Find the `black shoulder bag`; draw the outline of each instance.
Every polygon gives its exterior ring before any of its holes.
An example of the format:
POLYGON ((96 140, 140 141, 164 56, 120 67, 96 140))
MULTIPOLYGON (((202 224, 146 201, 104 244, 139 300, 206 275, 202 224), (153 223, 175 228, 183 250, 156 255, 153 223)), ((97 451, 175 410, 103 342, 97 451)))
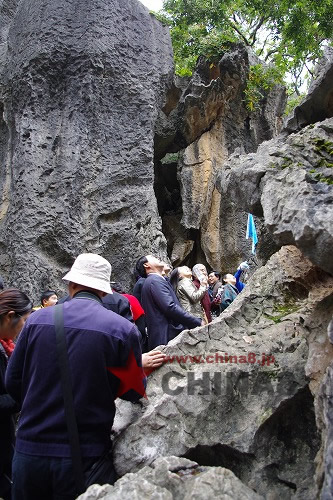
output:
POLYGON ((117 478, 113 464, 111 447, 106 453, 99 458, 88 471, 84 473, 82 464, 82 460, 78 430, 74 407, 72 385, 70 374, 66 340, 64 331, 63 308, 63 304, 59 304, 54 307, 54 316, 56 339, 56 345, 61 377, 61 383, 64 401, 65 415, 71 452, 72 461, 77 493, 80 494, 86 490, 91 484, 113 484, 117 478))

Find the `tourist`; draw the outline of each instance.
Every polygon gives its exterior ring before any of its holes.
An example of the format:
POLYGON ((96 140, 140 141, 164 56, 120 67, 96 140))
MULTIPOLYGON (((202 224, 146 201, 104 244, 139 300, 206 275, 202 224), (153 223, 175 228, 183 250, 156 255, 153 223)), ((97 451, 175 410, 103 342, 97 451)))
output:
POLYGON ((8 362, 14 350, 15 345, 13 340, 17 337, 32 309, 32 304, 29 298, 21 291, 14 289, 8 289, 0 293, 0 440, 1 444, 0 461, 0 497, 6 500, 10 500, 11 496, 11 465, 14 448, 15 430, 15 415, 18 411, 19 407, 12 397, 8 394, 5 388, 5 373, 8 362))
POLYGON ((33 308, 34 311, 39 310, 39 309, 55 305, 58 301, 58 297, 56 292, 53 290, 47 290, 42 293, 40 300, 40 305, 33 308))
MULTIPOLYGON (((135 402, 144 395, 144 376, 141 364, 140 334, 135 326, 127 320, 103 307, 102 297, 111 292, 110 284, 111 264, 101 256, 89 253, 78 255, 70 271, 62 278, 68 281, 68 288, 71 300, 62 303, 69 365, 73 389, 74 407, 78 430, 84 471, 90 469, 100 456, 110 448, 110 434, 115 414, 115 400, 121 387, 120 380, 129 376, 132 387, 142 387, 142 392, 131 388, 119 396, 124 399, 135 402), (134 379, 129 367, 130 359, 137 369, 134 379), (119 377, 113 374, 112 370, 122 372, 119 377)), ((79 493, 72 465, 68 431, 64 414, 64 404, 62 386, 60 380, 54 321, 55 306, 44 308, 31 315, 23 329, 7 369, 6 384, 8 392, 18 404, 22 406, 13 465, 13 500, 30 500, 54 498, 75 499, 79 493)))
MULTIPOLYGON (((202 264, 197 264, 192 268, 193 278, 193 282, 197 289, 201 288, 200 287, 201 281, 208 279, 208 275, 206 267, 202 264)), ((211 303, 208 291, 206 291, 201 300, 201 304, 205 312, 209 324, 212 320, 211 311, 211 303)))
POLYGON ((212 317, 218 317, 220 313, 220 305, 221 301, 219 297, 217 295, 219 290, 222 286, 221 278, 221 274, 215 271, 211 271, 208 276, 209 287, 208 291, 211 302, 211 311, 212 317))
POLYGON ((239 293, 239 292, 236 286, 236 279, 234 275, 230 274, 225 274, 222 279, 223 288, 221 291, 221 302, 220 306, 221 312, 225 310, 235 299, 239 293))
POLYGON ((186 266, 176 267, 171 273, 170 278, 170 283, 176 294, 183 309, 194 316, 201 317, 205 325, 207 322, 207 318, 200 301, 207 291, 207 282, 204 278, 201 282, 198 290, 192 280, 192 272, 190 268, 186 266))
POLYGON ((194 328, 203 324, 201 318, 195 317, 184 311, 180 305, 175 293, 168 281, 162 275, 164 265, 162 261, 153 255, 148 255, 138 260, 137 267, 139 273, 142 277, 146 276, 142 291, 142 304, 145 312, 148 335, 148 350, 154 349, 157 346, 166 344, 180 333, 186 328, 194 328))

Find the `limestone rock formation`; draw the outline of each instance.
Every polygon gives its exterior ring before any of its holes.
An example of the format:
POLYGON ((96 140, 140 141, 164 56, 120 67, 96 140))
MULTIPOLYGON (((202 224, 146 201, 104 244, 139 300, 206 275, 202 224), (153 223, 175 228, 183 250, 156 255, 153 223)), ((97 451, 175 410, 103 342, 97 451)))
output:
MULTIPOLYGON (((208 263, 210 267, 227 271, 236 268, 240 261, 248 257, 250 245, 245 242, 247 214, 239 210, 233 199, 221 196, 215 186, 217 175, 230 155, 235 151, 246 153, 255 151, 260 143, 275 136, 280 131, 285 101, 285 89, 277 86, 265 95, 257 112, 249 114, 244 101, 244 93, 251 64, 259 62, 242 44, 233 44, 229 51, 225 53, 217 65, 212 65, 200 58, 192 78, 181 82, 178 78, 170 89, 156 125, 155 135, 156 155, 156 192, 163 223, 163 231, 166 235, 171 261, 176 265, 185 261, 189 263, 201 261, 208 263), (173 194, 175 202, 169 201, 173 194), (168 223, 172 216, 172 226, 168 223), (158 161, 164 157, 161 165, 158 161), (179 151, 178 155, 172 154, 179 151)), ((258 248, 259 260, 266 260, 277 248, 258 219, 258 229, 262 246, 258 248)))
POLYGON ((78 498, 82 500, 93 500, 97 498, 103 500, 122 500, 130 498, 170 500, 188 500, 198 499, 213 500, 217 499, 224 500, 234 499, 241 500, 258 500, 263 498, 245 485, 229 470, 219 467, 200 467, 195 462, 182 458, 171 456, 155 460, 150 467, 145 467, 138 473, 127 474, 116 482, 114 486, 106 485, 102 486, 94 485, 78 498))
POLYGON ((219 318, 206 327, 184 332, 165 348, 169 360, 163 367, 149 376, 147 389, 148 401, 143 401, 142 406, 120 401, 114 428, 116 435, 114 449, 115 462, 118 473, 135 472, 162 456, 180 455, 207 466, 221 466, 231 470, 248 486, 264 497, 269 490, 271 499, 286 498, 313 498, 316 490, 314 460, 320 448, 320 437, 316 428, 313 398, 317 396, 326 369, 333 360, 333 347, 324 336, 333 311, 333 278, 312 265, 295 247, 285 247, 253 275, 245 290, 219 318))
POLYGON ((293 111, 287 120, 283 130, 288 133, 299 131, 303 127, 315 122, 322 121, 333 116, 333 87, 332 83, 333 79, 333 47, 327 47, 322 59, 316 69, 315 74, 310 86, 308 93, 301 103, 293 111))
POLYGON ((286 138, 282 136, 260 145, 256 154, 232 157, 221 171, 218 188, 222 195, 237 199, 239 208, 246 210, 256 215, 263 215, 265 224, 279 245, 295 244, 311 261, 333 275, 332 247, 333 243, 333 176, 332 172, 333 160, 333 118, 313 124, 286 138))
POLYGON ((333 386, 333 363, 331 363, 327 370, 318 395, 318 419, 317 419, 319 428, 322 434, 322 453, 318 456, 319 468, 317 478, 318 483, 321 488, 321 500, 329 500, 332 498, 333 484, 333 420, 332 416, 333 386))
POLYGON ((114 267, 114 275, 128 281, 135 258, 147 252, 166 254, 166 242, 162 232, 153 189, 154 125, 163 102, 166 89, 173 77, 173 59, 169 33, 138 0, 93 1, 66 0, 1 0, 0 65, 0 195, 1 273, 8 283, 19 287, 35 297, 46 287, 60 287, 62 275, 78 253, 91 250, 109 259, 114 267))

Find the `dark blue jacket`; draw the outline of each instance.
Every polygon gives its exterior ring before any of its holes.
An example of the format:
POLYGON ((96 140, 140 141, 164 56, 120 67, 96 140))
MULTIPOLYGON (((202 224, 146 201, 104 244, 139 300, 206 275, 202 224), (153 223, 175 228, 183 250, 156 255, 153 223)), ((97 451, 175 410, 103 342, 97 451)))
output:
MULTIPOLYGON (((82 457, 100 456, 109 444, 111 429, 115 413, 114 401, 119 387, 119 379, 107 370, 107 367, 126 366, 130 351, 133 350, 138 365, 141 366, 140 334, 135 326, 117 314, 104 308, 99 298, 85 292, 79 292, 73 299, 63 304, 65 331, 73 389, 74 404, 79 432, 82 457)), ((22 406, 16 445, 18 451, 33 455, 66 457, 70 456, 66 425, 64 417, 64 408, 56 349, 54 322, 54 306, 35 311, 27 320, 9 362, 6 374, 6 385, 8 393, 22 406)), ((122 398, 135 401, 143 396, 130 389, 122 398)))
POLYGON ((105 308, 114 312, 120 315, 133 323, 134 323, 129 301, 126 297, 118 293, 113 291, 113 294, 107 294, 102 300, 103 304, 105 308))
MULTIPOLYGON (((102 300, 103 304, 105 308, 114 312, 120 315, 133 323, 134 322, 131 311, 130 304, 127 298, 116 292, 111 293, 113 294, 107 294, 102 300)), ((58 300, 58 305, 65 302, 71 300, 71 298, 68 294, 58 300)))
POLYGON ((236 279, 236 285, 235 285, 238 291, 239 292, 240 292, 244 289, 245 285, 241 280, 240 282, 240 278, 243 271, 240 269, 238 269, 234 275, 234 276, 236 279))
POLYGON ((194 328, 201 325, 201 318, 195 317, 184 311, 180 305, 174 291, 168 281, 158 274, 149 274, 145 281, 142 290, 142 305, 145 311, 148 334, 148 349, 150 350, 159 345, 165 345, 182 331, 186 328, 194 328))
POLYGON ((135 284, 133 290, 133 294, 139 301, 142 306, 142 289, 145 282, 145 278, 141 277, 140 277, 135 284))
POLYGON ((3 473, 5 472, 10 476, 11 467, 15 438, 15 428, 14 415, 19 409, 17 404, 7 392, 5 388, 5 376, 8 360, 7 355, 2 345, 0 343, 0 441, 1 445, 0 452, 0 496, 2 497, 4 493, 1 488, 3 477, 3 473))

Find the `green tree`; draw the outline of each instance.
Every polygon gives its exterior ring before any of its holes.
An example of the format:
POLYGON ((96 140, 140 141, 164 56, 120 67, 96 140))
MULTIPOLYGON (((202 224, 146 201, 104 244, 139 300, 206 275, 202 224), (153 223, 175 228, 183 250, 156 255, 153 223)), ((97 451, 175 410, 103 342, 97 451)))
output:
POLYGON ((191 74, 198 56, 203 55, 213 62, 218 59, 230 42, 241 41, 251 48, 264 61, 272 65, 281 77, 289 75, 293 92, 299 94, 306 72, 311 73, 311 69, 320 56, 325 44, 330 43, 333 33, 333 0, 164 0, 162 13, 157 16, 170 26, 175 58, 176 72, 181 75, 191 74))

